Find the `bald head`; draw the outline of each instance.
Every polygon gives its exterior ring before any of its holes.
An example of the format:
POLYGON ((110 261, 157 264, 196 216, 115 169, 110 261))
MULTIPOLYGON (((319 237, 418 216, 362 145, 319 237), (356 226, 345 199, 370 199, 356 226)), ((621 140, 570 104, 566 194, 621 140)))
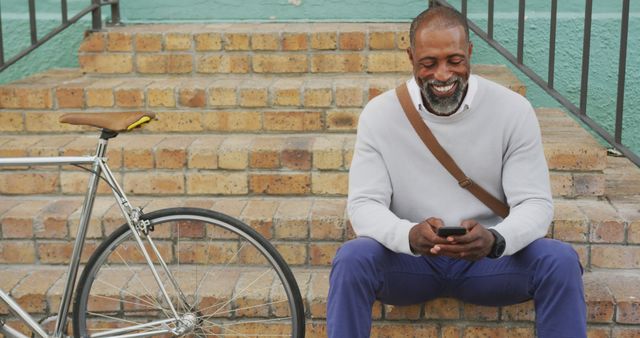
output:
POLYGON ((426 27, 437 29, 446 29, 459 26, 463 27, 466 34, 466 40, 469 41, 469 30, 467 22, 464 16, 459 12, 453 8, 442 6, 435 6, 424 11, 417 16, 412 22, 410 28, 410 45, 412 49, 415 47, 415 40, 417 28, 426 27))

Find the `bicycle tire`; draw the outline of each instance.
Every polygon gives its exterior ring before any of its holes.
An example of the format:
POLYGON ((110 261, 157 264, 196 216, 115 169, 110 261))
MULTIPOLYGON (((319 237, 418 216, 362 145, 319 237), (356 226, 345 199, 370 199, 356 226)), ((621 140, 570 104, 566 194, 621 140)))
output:
MULTIPOLYGON (((157 330, 174 330, 186 328, 190 331, 177 335, 190 337, 211 336, 284 336, 303 338, 305 329, 303 302, 293 273, 276 249, 261 235, 243 222, 218 212, 195 208, 169 208, 143 215, 142 219, 149 221, 153 229, 150 233, 178 286, 180 293, 173 286, 157 259, 153 259, 157 271, 181 319, 180 323, 176 322, 158 285, 152 277, 151 270, 144 260, 127 224, 122 225, 101 244, 90 258, 79 280, 73 310, 74 337, 94 337, 98 335, 117 337, 125 334, 120 331, 106 331, 148 323, 155 324, 126 333, 142 336, 177 336, 173 334, 156 334, 157 330), (162 317, 168 321, 161 325, 162 317), (187 304, 178 300, 183 298, 187 304)), ((152 258, 154 252, 147 250, 152 258)))

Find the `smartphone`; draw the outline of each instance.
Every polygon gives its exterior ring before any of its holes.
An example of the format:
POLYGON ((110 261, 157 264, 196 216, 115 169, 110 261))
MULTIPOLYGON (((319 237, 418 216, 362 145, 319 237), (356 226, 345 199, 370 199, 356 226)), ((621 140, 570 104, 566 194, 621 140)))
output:
POLYGON ((437 229, 437 235, 441 237, 456 236, 463 235, 467 233, 467 229, 463 227, 459 226, 444 226, 437 229))

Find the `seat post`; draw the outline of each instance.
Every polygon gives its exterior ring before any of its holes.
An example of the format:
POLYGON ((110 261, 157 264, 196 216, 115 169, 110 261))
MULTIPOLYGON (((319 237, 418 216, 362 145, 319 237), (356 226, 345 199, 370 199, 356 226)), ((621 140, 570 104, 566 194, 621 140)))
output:
POLYGON ((102 130, 99 141, 96 151, 96 156, 100 158, 104 157, 106 154, 108 140, 117 136, 119 134, 118 133, 111 130, 106 129, 102 129, 102 130))

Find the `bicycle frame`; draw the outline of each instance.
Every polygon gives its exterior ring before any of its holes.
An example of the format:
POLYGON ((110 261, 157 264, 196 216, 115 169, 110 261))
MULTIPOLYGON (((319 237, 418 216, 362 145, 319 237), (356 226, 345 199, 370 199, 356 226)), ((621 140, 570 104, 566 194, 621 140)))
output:
MULTIPOLYGON (((23 309, 6 293, 0 288, 0 298, 9 308, 18 317, 37 335, 44 338, 61 338, 66 324, 80 263, 80 259, 100 177, 103 173, 117 201, 123 215, 131 229, 145 259, 150 268, 157 283, 175 319, 164 320, 157 323, 150 323, 143 325, 165 324, 174 321, 179 322, 180 318, 168 294, 142 241, 141 235, 144 225, 139 218, 141 209, 132 207, 107 165, 105 156, 108 140, 100 137, 95 156, 65 157, 30 157, 0 158, 0 166, 65 165, 92 164, 92 171, 83 204, 78 231, 70 260, 67 279, 57 316, 54 334, 50 337, 39 323, 27 312, 23 309)), ((167 273, 174 288, 177 288, 177 284, 160 255, 157 248, 149 236, 145 236, 151 248, 162 267, 167 273)), ((0 320, 0 332, 11 337, 27 337, 0 320)), ((164 333, 172 333, 168 326, 163 332, 158 331, 151 333, 127 334, 126 337, 142 337, 164 333)), ((104 336, 111 336, 123 334, 122 330, 114 330, 100 335, 104 336)))

